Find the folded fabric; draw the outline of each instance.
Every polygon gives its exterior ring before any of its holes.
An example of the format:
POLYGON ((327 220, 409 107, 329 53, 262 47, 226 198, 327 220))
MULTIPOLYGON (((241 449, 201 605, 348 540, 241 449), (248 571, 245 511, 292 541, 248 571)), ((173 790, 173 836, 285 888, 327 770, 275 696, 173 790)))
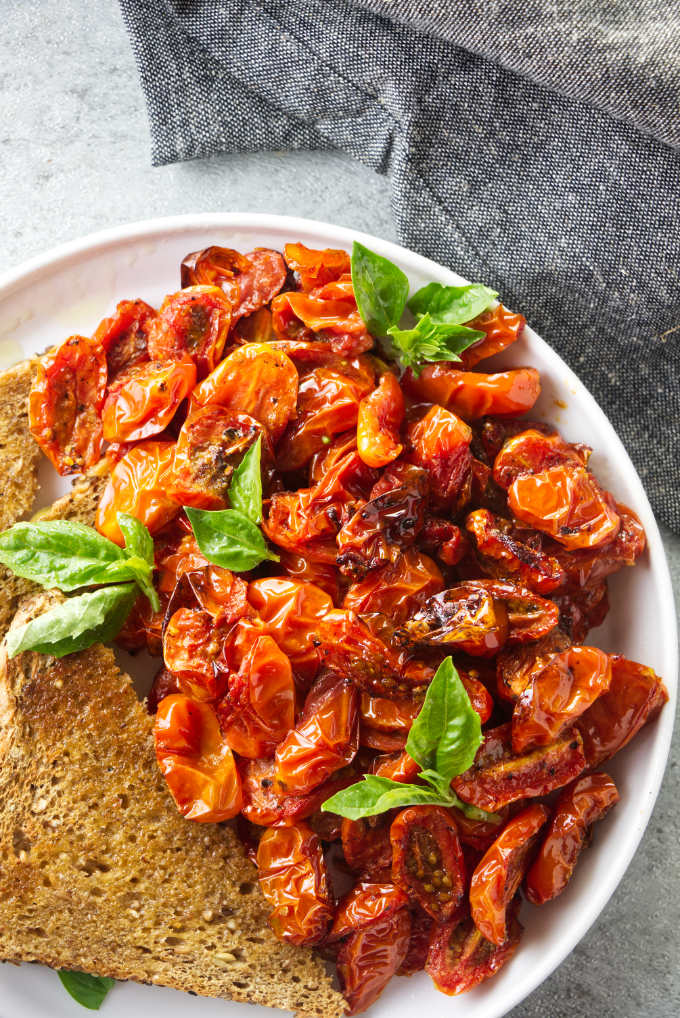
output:
POLYGON ((432 0, 121 0, 148 104, 154 164, 221 152, 331 148, 345 151, 390 178, 400 242, 497 289, 506 304, 520 310, 583 379, 614 424, 630 452, 661 520, 680 531, 680 171, 678 107, 680 96, 680 12, 659 0, 574 1, 566 14, 559 3, 438 3, 432 0))

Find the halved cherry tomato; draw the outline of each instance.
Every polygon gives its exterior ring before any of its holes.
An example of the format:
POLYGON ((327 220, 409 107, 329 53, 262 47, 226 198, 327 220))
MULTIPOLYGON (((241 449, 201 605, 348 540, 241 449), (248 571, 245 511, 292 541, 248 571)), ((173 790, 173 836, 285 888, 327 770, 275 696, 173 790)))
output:
POLYGON ((289 659, 296 676, 307 686, 315 677, 319 667, 318 641, 317 632, 319 620, 333 609, 333 602, 326 592, 313 584, 279 577, 268 577, 250 583, 248 589, 248 601, 265 624, 266 628, 289 659))
POLYGON ((384 814, 358 820, 342 819, 341 833, 343 856, 348 867, 363 879, 373 882, 380 882, 391 880, 392 852, 390 837, 390 825, 393 814, 384 814))
POLYGON ((156 310, 142 300, 118 302, 114 316, 103 319, 95 331, 93 338, 102 344, 106 353, 109 382, 114 379, 121 370, 127 370, 136 364, 148 361, 148 335, 151 323, 157 315, 156 310))
MULTIPOLYGON (((498 836, 509 816, 509 807, 504 807, 498 814, 492 814, 489 820, 474 819, 467 817, 460 809, 453 807, 451 812, 456 824, 460 841, 464 848, 470 848, 482 854, 491 846, 498 836)), ((470 869, 475 870, 476 864, 470 869)))
POLYGON ((551 745, 520 755, 513 755, 510 724, 505 724, 486 732, 484 739, 471 768, 463 774, 453 779, 452 786, 461 799, 488 812, 497 812, 504 807, 521 799, 542 796, 569 783, 581 773, 586 765, 582 740, 576 728, 566 731, 551 745))
POLYGON ((206 612, 196 608, 179 608, 170 617, 163 634, 163 655, 166 666, 176 675, 181 690, 198 700, 212 701, 223 695, 226 689, 227 677, 216 670, 215 663, 221 651, 223 635, 215 626, 213 618, 206 612))
POLYGON ((604 693, 609 689, 612 672, 608 655, 594 647, 571 647, 551 657, 539 672, 533 674, 530 682, 516 703, 512 721, 512 741, 514 751, 518 753, 537 746, 548 746, 604 693))
POLYGON ((572 644, 567 636, 560 628, 556 628, 538 640, 502 649, 496 659, 496 684, 498 692, 503 699, 513 702, 517 701, 534 677, 548 662, 552 655, 565 650, 572 644))
POLYGON ((182 694, 166 696, 160 703, 155 717, 154 736, 157 761, 179 810, 187 819, 203 822, 221 822, 237 815, 242 805, 241 781, 231 750, 221 734, 214 708, 209 703, 200 703, 182 694))
POLYGON ((394 562, 370 571, 363 579, 352 584, 346 592, 343 602, 343 608, 359 613, 379 612, 387 616, 397 625, 402 623, 430 596, 443 588, 443 578, 434 561, 414 548, 407 548, 394 562))
POLYGON ((473 535, 476 546, 478 560, 483 571, 497 578, 514 579, 538 594, 548 594, 565 583, 566 573, 557 558, 547 554, 541 549, 540 536, 526 528, 522 528, 505 519, 495 515, 486 509, 477 509, 469 514, 465 522, 466 530, 473 535))
POLYGON ((395 460, 402 452, 403 446, 399 440, 399 431, 404 415, 404 399, 397 377, 390 372, 385 372, 381 377, 378 387, 368 395, 364 396, 359 405, 357 425, 357 448, 360 456, 369 467, 382 467, 395 460))
POLYGON ((466 369, 472 368, 480 361, 504 350, 516 341, 523 331, 525 324, 525 319, 522 314, 510 312, 501 304, 495 308, 485 311, 467 324, 469 328, 484 332, 485 336, 466 349, 461 355, 462 363, 466 369))
POLYGON ((362 724, 379 731, 401 731, 407 733, 418 714, 422 705, 412 700, 395 700, 371 696, 363 691, 360 697, 360 716, 362 724))
POLYGON ((530 410, 536 402, 541 390, 538 370, 531 368, 518 368, 494 374, 461 371, 444 362, 427 365, 416 379, 409 368, 406 373, 402 384, 406 392, 420 400, 438 404, 456 413, 465 420, 472 420, 488 415, 518 415, 530 410))
POLYGON ((283 796, 276 791, 275 778, 275 760, 271 759, 245 759, 240 761, 243 785, 244 803, 241 814, 255 825, 268 827, 291 826, 301 820, 308 819, 320 837, 324 837, 317 829, 315 818, 328 818, 337 829, 336 836, 340 838, 339 817, 328 812, 318 813, 324 802, 338 791, 359 780, 359 776, 350 768, 344 768, 336 773, 327 781, 307 795, 291 795, 283 796))
POLYGON ((181 287, 202 284, 220 287, 230 301, 232 308, 232 323, 263 308, 282 289, 286 279, 286 267, 280 252, 260 247, 244 256, 232 249, 213 246, 189 254, 183 259, 181 267, 181 287))
POLYGON ((109 442, 132 442, 159 434, 170 423, 183 399, 187 397, 195 385, 197 368, 189 357, 181 360, 170 360, 139 363, 119 373, 108 389, 103 409, 103 438, 109 442))
POLYGON ((536 842, 539 833, 549 817, 549 811, 542 805, 532 804, 510 820, 496 840, 486 852, 472 875, 469 900, 472 917, 477 928, 487 940, 500 947, 507 939, 507 925, 506 912, 520 885, 530 861, 530 854, 536 842))
POLYGON ((280 340, 294 339, 308 341, 319 337, 328 341, 333 351, 354 356, 373 347, 373 339, 368 333, 356 305, 350 275, 344 275, 338 279, 327 283, 307 293, 289 292, 279 294, 271 303, 273 329, 280 340))
POLYGON ((463 559, 468 552, 469 544, 466 537, 458 526, 447 520, 439 517, 426 514, 424 526, 419 538, 420 547, 429 554, 437 557, 446 566, 454 566, 463 559))
POLYGON ((303 794, 309 792, 354 758, 358 747, 358 691, 350 681, 329 673, 318 680, 308 694, 301 719, 275 750, 277 787, 285 794, 303 794))
POLYGON ((324 591, 331 599, 334 606, 340 602, 340 574, 332 563, 321 561, 316 561, 313 554, 298 554, 289 550, 280 549, 280 567, 288 578, 300 583, 310 583, 324 591))
POLYGON ((365 1010, 376 1000, 392 976, 400 967, 406 956, 410 942, 411 918, 407 909, 403 908, 379 919, 365 928, 352 933, 341 946, 337 958, 337 970, 342 992, 349 1005, 348 1015, 354 1015, 365 1010))
POLYGON ((410 425, 407 432, 408 454, 410 460, 427 471, 433 496, 439 505, 450 506, 469 482, 471 465, 470 443, 473 435, 467 424, 453 412, 440 406, 433 406, 422 419, 410 425))
POLYGON ((204 378, 216 367, 222 355, 231 322, 231 304, 220 288, 213 286, 197 285, 186 288, 166 297, 160 308, 158 317, 152 321, 149 331, 148 344, 149 356, 154 360, 175 360, 188 356, 194 361, 199 379, 204 378))
POLYGON ((456 825, 448 811, 439 806, 421 806, 410 806, 401 811, 391 825, 390 836, 393 854, 392 873, 394 883, 415 899, 423 910, 439 922, 450 919, 464 896, 466 885, 465 865, 456 825))
POLYGON ((236 348, 194 390, 191 409, 209 404, 216 404, 239 413, 247 414, 266 427, 274 443, 280 438, 290 418, 295 415, 298 389, 298 373, 293 363, 285 354, 275 351, 267 343, 252 343, 236 348))
POLYGON ((554 554, 560 565, 564 569, 569 586, 580 588, 594 588, 602 584, 606 577, 624 567, 634 565, 646 548, 646 539, 644 530, 636 514, 625 505, 615 502, 614 507, 621 520, 621 526, 615 538, 611 541, 598 547, 575 550, 567 550, 559 545, 555 545, 554 554))
POLYGON ((240 756, 253 759, 270 755, 293 726, 295 718, 295 688, 290 661, 269 635, 263 635, 256 640, 237 673, 230 675, 227 694, 218 704, 217 711, 223 733, 229 744, 240 756))
POLYGON ((176 611, 178 607, 200 608, 212 618, 215 627, 224 629, 248 614, 247 585, 244 580, 221 567, 209 564, 199 568, 185 569, 179 577, 168 608, 176 611))
POLYGON ((493 592, 479 583, 467 582, 432 596, 404 627, 410 639, 425 646, 442 647, 454 646, 460 651, 476 656, 493 656, 505 643, 508 633, 508 619, 504 601, 494 597, 493 592))
MULTIPOLYGON (((224 509, 228 503, 228 491, 234 469, 238 466, 246 452, 262 432, 262 426, 253 417, 216 405, 195 408, 184 423, 177 438, 169 493, 184 505, 211 510, 224 509)), ((266 444, 263 453, 267 456, 266 444)))
POLYGON ((593 823, 603 818, 620 798, 613 780, 605 773, 597 773, 580 778, 561 793, 545 838, 526 876, 525 889, 528 900, 537 905, 543 904, 562 893, 570 879, 581 852, 588 840, 593 823))
POLYGON ((321 843, 318 837, 306 824, 300 822, 291 827, 266 829, 262 835, 257 852, 257 862, 260 886, 265 899, 272 907, 269 922, 276 936, 281 940, 300 945, 317 943, 323 938, 333 917, 331 897, 321 843))
POLYGON ((652 669, 617 655, 610 655, 611 681, 608 691, 599 696, 592 706, 578 719, 577 726, 582 736, 588 766, 594 767, 609 759, 629 742, 645 724, 654 719, 668 700, 668 692, 662 680, 652 669))
POLYGON ((498 485, 507 490, 518 477, 535 474, 556 466, 568 465, 578 467, 586 467, 590 454, 590 448, 584 445, 567 443, 557 432, 546 433, 536 428, 529 428, 507 438, 495 458, 493 466, 493 476, 498 485))
POLYGON ((96 526, 100 533, 122 546, 124 542, 117 521, 117 513, 121 511, 133 515, 149 529, 152 534, 156 533, 180 511, 180 504, 168 495, 174 451, 174 443, 152 440, 147 440, 133 447, 115 466, 100 499, 96 516, 96 526))
POLYGON ((334 921, 328 936, 329 942, 340 939, 358 930, 363 929, 379 920, 409 905, 409 899, 405 891, 391 883, 374 883, 361 881, 339 902, 334 921))
POLYGON ((300 243, 292 243, 284 245, 284 257, 289 268, 295 272, 302 290, 307 292, 350 273, 350 256, 346 251, 335 249, 311 249, 300 243))
POLYGON ((425 968, 438 990, 449 995, 456 995, 469 991, 494 974, 512 957, 518 945, 523 928, 516 918, 516 911, 513 907, 508 925, 508 937, 501 947, 491 944, 477 929, 471 919, 464 916, 454 918, 448 922, 434 927, 425 968))
POLYGON ((29 427, 34 439, 61 475, 81 472, 96 464, 101 452, 102 436, 101 416, 107 380, 107 368, 105 352, 101 342, 80 336, 72 336, 39 360, 30 392, 28 405, 29 427))
POLYGON ((568 550, 597 547, 615 538, 620 526, 620 518, 613 507, 613 501, 601 489, 591 474, 581 466, 559 465, 535 474, 518 476, 512 483, 508 492, 508 504, 516 518, 548 534, 568 550))
POLYGON ((412 783, 419 772, 419 765, 403 750, 389 755, 376 757, 371 767, 371 773, 397 781, 412 783))

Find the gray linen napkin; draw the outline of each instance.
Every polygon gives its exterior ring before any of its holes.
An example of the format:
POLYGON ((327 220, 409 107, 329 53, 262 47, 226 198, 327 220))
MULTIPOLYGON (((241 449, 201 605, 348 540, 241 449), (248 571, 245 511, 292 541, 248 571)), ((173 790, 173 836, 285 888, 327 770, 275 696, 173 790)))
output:
POLYGON ((505 303, 521 311, 584 380, 617 429, 636 464, 659 518, 680 531, 680 154, 680 7, 665 0, 584 0, 439 2, 422 0, 120 0, 148 102, 154 164, 217 153, 271 149, 340 149, 391 177, 398 234, 403 244, 499 289, 505 303))

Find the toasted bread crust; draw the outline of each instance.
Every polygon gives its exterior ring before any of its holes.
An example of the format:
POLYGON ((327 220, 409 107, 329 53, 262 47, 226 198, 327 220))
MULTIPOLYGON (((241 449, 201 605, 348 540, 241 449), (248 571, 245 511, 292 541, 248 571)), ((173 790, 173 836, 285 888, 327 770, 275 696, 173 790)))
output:
POLYGON ((29 430, 28 415, 28 397, 38 361, 32 358, 0 373, 0 531, 4 529, 31 510, 38 488, 38 466, 40 458, 40 450, 29 430))
MULTIPOLYGON (((346 1006, 319 959, 307 950, 277 942, 267 925, 267 908, 259 892, 255 871, 230 825, 192 824, 178 814, 155 763, 151 722, 136 697, 129 677, 117 669, 112 651, 99 645, 59 660, 28 652, 9 662, 4 648, 0 649, 0 958, 12 961, 38 961, 56 968, 73 968, 116 978, 155 983, 200 994, 263 1004, 322 1018, 341 1016, 346 1006)), ((45 609, 58 595, 40 593, 17 618, 19 622, 45 609)))

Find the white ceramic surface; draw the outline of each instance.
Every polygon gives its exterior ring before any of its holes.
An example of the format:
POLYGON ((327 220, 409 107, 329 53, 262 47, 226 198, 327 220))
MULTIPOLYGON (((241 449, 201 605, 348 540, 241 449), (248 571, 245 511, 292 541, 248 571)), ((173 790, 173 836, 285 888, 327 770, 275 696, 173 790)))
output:
MULTIPOLYGON (((665 678, 672 698, 658 721, 649 727, 607 767, 619 787, 622 802, 598 827, 592 847, 582 857, 570 887, 558 900, 540 909, 525 905, 521 913, 526 932, 514 958, 499 975, 465 996, 451 999, 437 992, 426 975, 394 980, 370 1012, 371 1018, 407 1018, 423 1008, 434 1018, 499 1018, 529 994, 565 958, 595 920, 619 882, 644 832, 662 779, 672 733, 677 683, 677 640, 670 579, 658 529, 640 481, 617 435, 584 386, 548 345, 528 328, 522 340, 487 364, 501 366, 531 364, 541 371, 543 391, 534 415, 553 422, 567 439, 584 441, 593 446, 592 468, 604 485, 638 513, 646 529, 649 550, 635 569, 622 570, 610 583, 611 610, 605 624, 589 638, 594 643, 650 665, 665 678)), ((89 334, 120 299, 140 297, 157 306, 164 295, 179 288, 179 263, 185 253, 216 243, 246 251, 257 245, 281 248, 286 241, 299 240, 313 247, 331 246, 348 248, 356 238, 401 265, 415 287, 433 279, 445 283, 464 283, 460 277, 428 260, 382 240, 309 220, 260 215, 208 214, 155 220, 110 230, 61 247, 27 263, 0 281, 0 368, 74 333, 89 334)), ((230 1002, 202 999, 160 988, 121 983, 109 995, 100 1012, 109 1018, 202 1018, 230 1015, 234 1018, 265 1018, 274 1012, 230 1002)), ((85 1012, 63 992, 54 973, 38 966, 0 966, 0 1015, 4 1018, 81 1018, 85 1012)), ((68 487, 48 466, 43 470, 40 504, 47 504, 68 487)), ((520 308, 530 320, 532 308, 520 308)))

